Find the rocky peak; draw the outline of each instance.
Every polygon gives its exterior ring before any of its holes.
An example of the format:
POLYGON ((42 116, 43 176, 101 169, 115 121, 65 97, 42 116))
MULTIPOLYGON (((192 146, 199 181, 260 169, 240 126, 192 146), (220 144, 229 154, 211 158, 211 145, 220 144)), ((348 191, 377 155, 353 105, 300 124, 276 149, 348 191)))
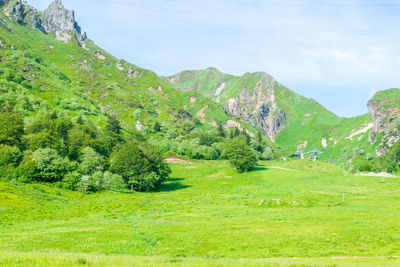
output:
POLYGON ((44 10, 42 19, 43 23, 43 27, 47 33, 52 32, 64 32, 62 33, 75 32, 81 35, 81 29, 75 19, 74 11, 66 9, 62 4, 61 0, 56 0, 51 3, 49 7, 45 10, 44 10))
POLYGON ((31 25, 32 28, 44 31, 41 25, 41 21, 38 14, 36 9, 32 6, 28 5, 26 1, 20 0, 10 2, 10 1, 0 1, 0 6, 4 6, 3 10, 6 16, 7 16, 13 21, 23 25, 31 25))

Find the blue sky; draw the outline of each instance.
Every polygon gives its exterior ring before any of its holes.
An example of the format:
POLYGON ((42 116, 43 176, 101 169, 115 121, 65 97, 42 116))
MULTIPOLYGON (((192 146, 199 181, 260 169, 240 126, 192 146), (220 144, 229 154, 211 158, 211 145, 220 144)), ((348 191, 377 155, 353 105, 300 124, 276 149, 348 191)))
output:
MULTIPOLYGON (((201 69, 213 66, 227 73, 241 75, 246 72, 265 71, 275 77, 278 81, 300 94, 313 98, 338 115, 347 117, 367 113, 367 102, 375 91, 400 86, 400 0, 385 1, 371 0, 338 0, 334 1, 310 0, 154 0, 63 0, 65 7, 75 10, 77 20, 84 31, 100 46, 116 56, 142 67, 153 70, 160 75, 170 75, 186 69, 201 69)), ((51 0, 27 0, 41 11, 50 4, 51 0)))

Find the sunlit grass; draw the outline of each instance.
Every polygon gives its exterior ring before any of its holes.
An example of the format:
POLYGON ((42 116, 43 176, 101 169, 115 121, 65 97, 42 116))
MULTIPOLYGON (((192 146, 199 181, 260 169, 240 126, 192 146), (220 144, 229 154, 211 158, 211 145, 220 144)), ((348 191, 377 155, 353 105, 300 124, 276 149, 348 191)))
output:
MULTIPOLYGON (((156 265, 177 259, 185 264, 220 264, 227 267, 231 263, 243 264, 249 258, 249 265, 288 264, 294 260, 281 259, 287 257, 314 258, 316 263, 324 263, 323 257, 333 264, 365 262, 388 264, 398 261, 387 258, 399 255, 400 235, 397 229, 400 216, 400 179, 389 178, 382 183, 380 177, 344 177, 341 169, 324 163, 302 161, 286 163, 274 162, 260 164, 255 171, 245 174, 237 174, 226 164, 172 164, 173 175, 158 193, 104 192, 86 195, 61 189, 44 184, 22 184, 0 183, 0 251, 10 252, 1 256, 3 262, 17 260, 30 265, 37 264, 33 260, 46 261, 60 259, 58 267, 79 260, 79 254, 84 254, 89 262, 91 258, 94 265, 106 265, 114 260, 120 261, 120 265, 128 265, 129 259, 139 262, 155 261, 156 265), (330 259, 339 256, 351 257, 358 256, 363 259, 330 259), (265 258, 279 258, 279 261, 265 261, 265 258), (276 169, 272 167, 286 168, 291 170, 276 169)), ((312 259, 305 259, 298 264, 312 264, 312 259)))

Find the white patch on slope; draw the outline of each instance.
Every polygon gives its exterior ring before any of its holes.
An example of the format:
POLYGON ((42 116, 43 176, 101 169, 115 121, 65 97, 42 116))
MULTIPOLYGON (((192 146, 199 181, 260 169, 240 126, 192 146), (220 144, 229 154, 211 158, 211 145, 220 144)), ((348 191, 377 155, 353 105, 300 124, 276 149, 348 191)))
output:
POLYGON ((322 137, 321 144, 323 147, 324 148, 326 148, 328 146, 327 141, 324 137, 323 139, 322 137))
POLYGON ((215 97, 216 96, 220 95, 222 91, 226 88, 226 83, 225 82, 221 84, 220 87, 218 87, 215 93, 215 97))
POLYGON ((374 123, 369 123, 366 127, 362 129, 352 133, 351 135, 345 138, 345 139, 352 140, 354 139, 352 138, 360 134, 365 133, 369 130, 374 127, 373 124, 374 123))

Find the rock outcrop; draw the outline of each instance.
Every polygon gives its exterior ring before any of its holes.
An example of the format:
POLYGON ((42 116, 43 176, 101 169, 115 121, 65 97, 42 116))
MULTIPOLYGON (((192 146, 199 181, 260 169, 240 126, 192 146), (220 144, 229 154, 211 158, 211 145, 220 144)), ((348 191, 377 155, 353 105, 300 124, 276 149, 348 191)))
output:
POLYGON ((81 29, 75 20, 74 11, 65 9, 62 4, 61 0, 55 0, 47 9, 43 11, 43 26, 46 32, 55 32, 59 31, 64 32, 71 32, 75 31, 81 34, 81 29))
POLYGON ((61 41, 68 42, 73 35, 79 42, 83 42, 86 38, 86 32, 82 35, 80 26, 78 24, 75 19, 75 15, 73 10, 69 10, 65 8, 60 0, 55 0, 47 9, 43 11, 42 24, 44 29, 47 33, 54 32, 56 33, 56 38, 61 41))
POLYGON ((378 92, 368 103, 368 108, 373 120, 374 131, 370 133, 370 142, 373 143, 376 141, 376 134, 380 133, 383 135, 380 143, 377 149, 377 156, 381 156, 387 153, 390 149, 396 142, 400 140, 400 89, 392 89, 384 91, 378 92))
POLYGON ((75 19, 74 11, 65 8, 60 0, 56 0, 50 4, 50 5, 40 16, 35 8, 27 4, 27 2, 23 0, 11 1, 2 1, 0 4, 3 8, 5 15, 13 21, 22 25, 31 25, 32 28, 40 30, 45 33, 56 33, 56 39, 63 42, 69 42, 74 36, 81 46, 84 46, 84 42, 87 37, 86 33, 81 34, 81 29, 75 19))
POLYGON ((236 97, 229 99, 226 103, 225 108, 226 112, 230 113, 245 120, 253 126, 261 129, 263 133, 267 135, 271 140, 275 140, 276 135, 285 127, 286 119, 287 121, 286 114, 279 107, 275 100, 275 92, 273 83, 275 82, 272 77, 265 73, 262 73, 261 79, 257 83, 251 94, 247 88, 243 88, 236 97))
POLYGON ((41 20, 36 9, 33 7, 27 4, 27 2, 22 0, 12 1, 13 2, 7 1, 3 2, 4 7, 3 10, 6 15, 13 21, 22 25, 30 25, 32 28, 44 31, 42 25, 41 20))

